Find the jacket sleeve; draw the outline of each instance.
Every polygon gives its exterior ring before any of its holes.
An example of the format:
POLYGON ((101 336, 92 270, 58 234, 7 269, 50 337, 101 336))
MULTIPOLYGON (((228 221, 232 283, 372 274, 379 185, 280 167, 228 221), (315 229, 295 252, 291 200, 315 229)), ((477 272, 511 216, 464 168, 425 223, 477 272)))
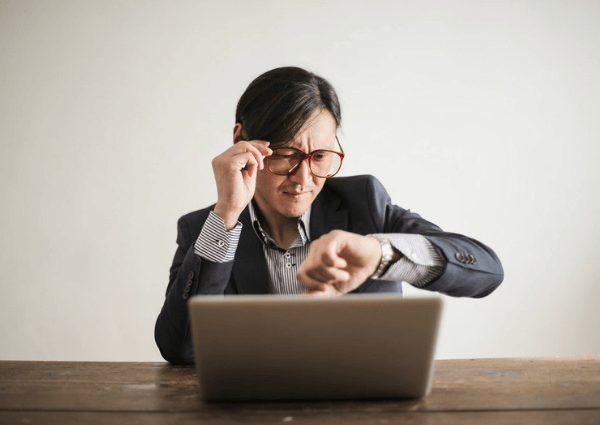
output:
POLYGON ((202 258, 195 253, 194 244, 205 219, 201 221, 198 228, 198 216, 192 215, 184 216, 178 221, 177 248, 170 271, 170 276, 164 304, 158 316, 155 327, 155 340, 163 358, 168 361, 175 364, 194 364, 194 353, 191 338, 187 301, 191 296, 200 294, 217 295, 225 293, 230 277, 233 265, 233 261, 218 263, 202 258))
POLYGON ((434 291, 457 297, 466 297, 481 298, 493 292, 502 282, 504 274, 500 260, 493 250, 479 241, 460 234, 445 232, 434 224, 422 218, 417 214, 392 204, 391 200, 385 189, 376 178, 370 177, 367 181, 367 196, 370 201, 372 216, 377 228, 381 228, 383 233, 404 233, 419 234, 423 236, 436 247, 445 256, 446 264, 443 272, 439 277, 419 288, 434 291))

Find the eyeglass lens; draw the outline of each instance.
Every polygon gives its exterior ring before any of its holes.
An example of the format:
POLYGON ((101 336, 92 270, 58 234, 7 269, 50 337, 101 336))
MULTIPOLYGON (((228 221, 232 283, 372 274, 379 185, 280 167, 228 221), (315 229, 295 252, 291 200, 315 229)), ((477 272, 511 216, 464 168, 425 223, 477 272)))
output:
MULTIPOLYGON (((337 153, 323 150, 319 150, 311 153, 309 163, 312 174, 318 177, 329 177, 337 173, 341 166, 341 158, 337 153)), ((270 171, 276 174, 287 174, 294 170, 299 164, 303 158, 303 154, 297 150, 291 149, 278 149, 273 152, 268 161, 270 171)))

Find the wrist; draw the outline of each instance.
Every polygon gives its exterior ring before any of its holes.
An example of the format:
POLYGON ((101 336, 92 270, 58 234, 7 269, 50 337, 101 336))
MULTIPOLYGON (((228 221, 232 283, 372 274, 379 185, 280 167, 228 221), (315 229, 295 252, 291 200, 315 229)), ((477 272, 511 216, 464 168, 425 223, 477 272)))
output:
POLYGON ((241 213, 236 213, 222 207, 218 203, 213 210, 213 213, 220 217, 224 221, 226 230, 229 231, 237 225, 239 217, 241 213))
POLYGON ((390 241, 385 235, 381 234, 370 234, 366 236, 376 239, 379 242, 381 253, 380 259, 373 274, 372 274, 371 278, 376 279, 380 278, 387 270, 394 260, 397 260, 398 256, 397 253, 392 246, 390 241))

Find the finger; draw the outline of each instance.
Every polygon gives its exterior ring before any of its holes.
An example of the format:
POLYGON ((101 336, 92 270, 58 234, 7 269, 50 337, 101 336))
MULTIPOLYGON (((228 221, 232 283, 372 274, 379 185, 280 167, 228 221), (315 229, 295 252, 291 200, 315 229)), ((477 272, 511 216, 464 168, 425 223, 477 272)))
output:
POLYGON ((256 152, 257 159, 261 165, 260 164, 260 169, 264 168, 262 161, 265 157, 269 156, 274 152, 268 146, 270 142, 262 141, 251 141, 245 142, 249 146, 248 151, 256 152))
POLYGON ((319 282, 323 284, 336 284, 343 283, 349 280, 350 275, 347 271, 331 267, 332 268, 318 267, 319 268, 312 269, 307 272, 307 276, 314 281, 319 282))
POLYGON ((307 273, 302 270, 299 270, 296 275, 297 280, 309 290, 320 290, 322 284, 323 283, 318 280, 314 279, 307 274, 307 273))
POLYGON ((303 293, 309 295, 307 294, 322 292, 325 290, 325 286, 324 284, 321 284, 319 285, 309 289, 308 287, 303 293))
POLYGON ((259 169, 264 169, 264 164, 263 160, 265 156, 255 145, 250 142, 240 142, 233 147, 236 155, 247 153, 251 154, 255 159, 259 169))
POLYGON ((323 285, 321 289, 317 290, 308 290, 302 293, 303 295, 315 297, 320 298, 335 297, 343 294, 334 287, 335 286, 329 285, 323 285))
POLYGON ((230 160, 231 167, 237 172, 241 172, 244 181, 248 178, 255 180, 256 170, 258 166, 256 159, 253 155, 247 152, 245 152, 237 155, 230 160))
POLYGON ((330 244, 322 254, 321 257, 321 262, 329 267, 333 267, 342 269, 347 267, 347 261, 338 255, 334 245, 330 244))
POLYGON ((256 160, 257 161, 258 169, 262 170, 265 166, 264 161, 264 159, 267 155, 260 150, 255 148, 252 146, 254 149, 248 151, 252 153, 256 160))
POLYGON ((307 271, 307 276, 315 281, 322 283, 326 283, 332 280, 333 279, 333 275, 329 273, 328 273, 326 269, 321 267, 311 269, 307 271))
POLYGON ((345 270, 336 268, 329 268, 328 267, 327 272, 331 277, 331 279, 327 282, 325 283, 330 284, 338 285, 336 284, 342 284, 346 282, 350 279, 350 273, 345 270))
POLYGON ((249 152, 243 152, 235 155, 232 159, 232 163, 236 170, 248 170, 253 167, 256 167, 258 164, 256 157, 249 152))
POLYGON ((254 140, 249 142, 247 143, 249 143, 257 149, 264 155, 267 156, 271 154, 273 149, 269 148, 270 142, 266 141, 258 140, 254 140))

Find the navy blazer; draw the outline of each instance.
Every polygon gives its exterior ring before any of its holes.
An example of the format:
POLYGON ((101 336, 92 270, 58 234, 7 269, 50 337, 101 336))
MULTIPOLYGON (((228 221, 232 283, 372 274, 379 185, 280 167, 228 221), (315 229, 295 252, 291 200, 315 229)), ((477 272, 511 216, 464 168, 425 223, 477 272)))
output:
MULTIPOLYGON (((380 182, 372 176, 354 176, 328 179, 312 205, 310 224, 310 238, 314 240, 334 229, 340 229, 364 235, 372 233, 404 233, 421 234, 440 250, 447 261, 443 275, 421 288, 459 297, 484 297, 496 289, 503 280, 503 270, 499 259, 490 248, 475 240, 462 235, 444 232, 437 226, 423 219, 419 215, 394 205, 380 182)), ((243 226, 234 261, 216 263, 199 257, 194 251, 194 244, 213 206, 187 214, 178 221, 177 249, 170 272, 170 278, 163 307, 157 319, 155 330, 155 340, 163 357, 171 363, 185 364, 194 363, 194 353, 191 340, 187 302, 190 296, 200 294, 269 294, 268 271, 261 243, 254 231, 247 207, 238 218, 243 226)), ((353 292, 364 293, 402 293, 401 282, 369 279, 353 292)))

